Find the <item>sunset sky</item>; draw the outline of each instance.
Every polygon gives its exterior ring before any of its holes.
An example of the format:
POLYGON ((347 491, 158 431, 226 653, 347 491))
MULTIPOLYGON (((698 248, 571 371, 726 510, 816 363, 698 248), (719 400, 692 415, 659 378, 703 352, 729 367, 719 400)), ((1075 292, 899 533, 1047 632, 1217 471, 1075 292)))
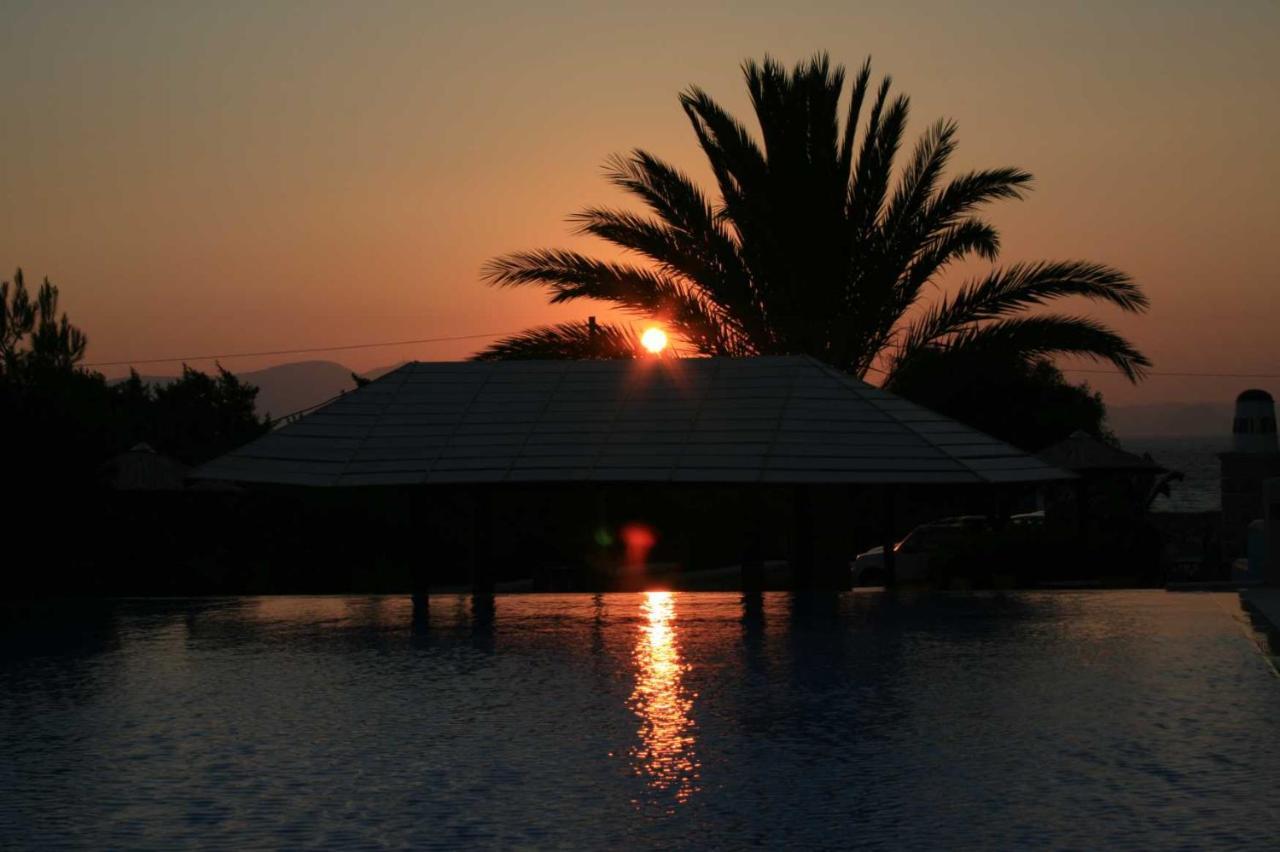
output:
MULTIPOLYGON (((1004 236, 1003 260, 1080 257, 1119 266, 1144 285, 1154 304, 1147 316, 1127 317, 1101 307, 1088 309, 1129 335, 1156 361, 1156 370, 1280 373, 1277 284, 1280 213, 1280 4, 1273 2, 909 3, 650 3, 611 7, 598 3, 64 3, 0 1, 0 267, 57 282, 73 320, 90 334, 89 363, 516 331, 533 324, 603 312, 584 303, 549 309, 540 291, 498 291, 478 281, 483 261, 510 250, 551 246, 596 249, 595 242, 570 236, 566 216, 585 205, 623 201, 600 177, 606 156, 642 146, 711 183, 676 94, 696 82, 745 119, 749 113, 738 63, 769 52, 789 64, 822 49, 849 67, 867 57, 913 99, 912 137, 944 114, 960 123, 958 168, 1017 165, 1037 176, 1030 198, 990 208, 1004 236)), ((1102 388, 1114 403, 1226 399, 1250 383, 1280 391, 1280 380, 1152 378, 1135 390, 1108 376, 1072 374, 1102 388)), ((486 343, 480 340, 225 362, 235 370, 315 357, 363 369, 405 361, 462 358, 486 343)), ((178 365, 152 365, 145 373, 174 372, 178 365)))

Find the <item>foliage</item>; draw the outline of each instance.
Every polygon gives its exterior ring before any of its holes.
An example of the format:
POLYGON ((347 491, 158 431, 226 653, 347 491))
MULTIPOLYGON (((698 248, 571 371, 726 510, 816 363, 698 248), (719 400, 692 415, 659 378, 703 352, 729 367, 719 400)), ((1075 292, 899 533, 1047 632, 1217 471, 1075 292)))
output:
POLYGON ((109 389, 99 374, 76 369, 29 369, 18 373, 8 369, 0 379, 0 422, 5 423, 5 440, 0 450, 0 463, 8 488, 29 500, 33 493, 61 492, 92 484, 96 478, 97 468, 120 445, 118 431, 114 422, 109 389))
POLYGON ((71 325, 65 313, 58 315, 59 290, 45 278, 33 301, 26 288, 23 273, 19 267, 12 282, 0 282, 0 368, 6 375, 26 369, 39 370, 69 370, 82 359, 87 345, 87 337, 77 328, 71 325))
POLYGON ((1046 359, 1027 361, 988 356, 980 351, 953 353, 925 349, 899 372, 896 383, 898 391, 913 401, 980 430, 1028 452, 1037 452, 1080 431, 1113 443, 1115 438, 1106 427, 1106 409, 1101 396, 1087 386, 1068 383, 1059 369, 1046 359))
MULTIPOLYGON (((968 258, 995 261, 1001 244, 995 228, 977 214, 991 201, 1022 198, 1032 175, 1017 168, 983 169, 943 178, 956 145, 956 124, 939 120, 925 132, 901 168, 894 169, 910 109, 906 96, 891 97, 888 77, 872 88, 869 61, 857 72, 841 123, 845 71, 822 54, 788 71, 772 59, 742 67, 760 131, 759 139, 697 86, 682 93, 680 101, 715 177, 718 196, 713 200, 680 170, 641 149, 609 161, 608 180, 642 202, 648 213, 593 206, 572 217, 580 232, 604 239, 639 257, 640 263, 601 261, 573 251, 543 250, 514 253, 489 262, 485 275, 495 286, 545 286, 553 303, 589 298, 612 303, 625 311, 661 320, 699 353, 708 355, 809 354, 861 377, 881 366, 892 390, 916 358, 968 360, 976 352, 986 364, 1001 359, 1027 366, 1049 354, 1074 354, 1109 362, 1136 382, 1150 362, 1124 338, 1094 319, 1060 314, 1029 314, 1027 310, 1064 297, 1079 296, 1139 313, 1148 299, 1127 275, 1104 265, 1080 261, 1027 263, 998 268, 965 283, 951 295, 927 302, 942 272, 968 258)), ((534 329, 500 341, 477 358, 636 356, 627 328, 570 323, 534 329)))
POLYGON ((99 373, 76 366, 83 358, 88 338, 58 311, 58 289, 46 280, 32 300, 19 270, 12 283, 0 284, 0 421, 5 424, 5 439, 0 462, 11 485, 40 490, 90 486, 96 482, 101 465, 112 456, 142 442, 187 464, 199 464, 265 433, 271 423, 253 413, 257 390, 220 367, 214 377, 184 366, 182 377, 164 385, 148 385, 134 372, 127 381, 111 384, 99 373))
POLYGON ((633 359, 642 348, 638 335, 629 326, 571 322, 552 326, 543 326, 528 330, 517 336, 499 341, 476 356, 476 360, 579 359, 633 359))
POLYGON ((257 438, 270 428, 270 421, 255 414, 254 406, 258 389, 242 382, 219 364, 214 377, 184 365, 181 377, 171 382, 148 386, 142 384, 136 372, 131 372, 130 379, 115 389, 122 416, 136 425, 134 439, 145 441, 158 451, 189 464, 202 463, 257 438))

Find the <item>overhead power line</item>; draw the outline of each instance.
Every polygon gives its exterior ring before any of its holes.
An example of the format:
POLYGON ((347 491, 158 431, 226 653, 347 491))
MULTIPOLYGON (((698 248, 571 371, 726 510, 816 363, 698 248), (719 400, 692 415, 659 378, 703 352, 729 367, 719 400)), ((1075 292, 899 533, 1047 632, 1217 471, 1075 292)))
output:
POLYGON ((142 364, 171 363, 193 361, 220 360, 238 358, 301 354, 320 352, 354 350, 395 346, 433 343, 497 337, 508 333, 479 333, 474 334, 396 341, 267 351, 141 359, 88 363, 81 366, 88 367, 128 366, 142 364))
MULTIPOLYGON (((1147 371, 1143 376, 1170 377, 1228 378, 1255 379, 1280 379, 1280 374, 1254 373, 1222 373, 1179 371, 1147 371)), ((1062 372, 1101 374, 1121 375, 1120 370, 1094 368, 1060 368, 1062 372)))
MULTIPOLYGON (((505 331, 380 342, 261 351, 126 360, 86 363, 83 367, 103 367, 166 363, 172 363, 303 354, 320 352, 343 351, 470 340, 511 336, 520 332, 516 331, 505 331)), ((1147 371, 1144 376, 1151 377, 1216 378, 1225 379, 1280 379, 1280 373, 1225 373, 1194 371, 1147 371)), ((1063 372, 1108 375, 1122 375, 1121 370, 1105 368, 1060 368, 1063 372)), ((881 374, 886 372, 882 369, 870 366, 869 371, 881 374)))

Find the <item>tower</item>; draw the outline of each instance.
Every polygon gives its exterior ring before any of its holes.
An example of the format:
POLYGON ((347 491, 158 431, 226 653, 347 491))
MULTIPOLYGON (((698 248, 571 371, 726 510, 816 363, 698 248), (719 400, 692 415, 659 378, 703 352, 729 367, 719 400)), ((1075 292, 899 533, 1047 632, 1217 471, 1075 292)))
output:
POLYGON ((1280 446, 1277 442, 1276 418, 1273 397, 1263 389, 1248 389, 1237 396, 1233 425, 1231 450, 1220 454, 1223 544, 1226 558, 1243 555, 1249 522, 1264 518, 1264 483, 1268 478, 1280 477, 1280 446))
POLYGON ((1251 389, 1243 392, 1237 397, 1233 427, 1232 453, 1264 454, 1280 452, 1280 447, 1277 443, 1277 432, 1274 402, 1270 394, 1263 390, 1251 389))

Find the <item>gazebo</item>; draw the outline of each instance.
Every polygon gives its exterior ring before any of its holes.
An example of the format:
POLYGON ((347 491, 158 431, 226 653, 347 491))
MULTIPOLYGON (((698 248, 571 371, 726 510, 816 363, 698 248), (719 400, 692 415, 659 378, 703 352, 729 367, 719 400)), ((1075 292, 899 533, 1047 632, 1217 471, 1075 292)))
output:
POLYGON ((1067 438, 1042 450, 1038 455, 1041 460, 1060 468, 1081 474, 1097 474, 1102 475, 1125 474, 1154 476, 1167 471, 1148 456, 1140 456, 1112 445, 1082 431, 1076 431, 1067 438))
POLYGON ((136 444, 127 451, 118 454, 104 464, 102 470, 109 486, 118 491, 135 491, 170 492, 183 490, 190 468, 176 460, 158 453, 147 443, 141 442, 136 444))
MULTIPOLYGON (((804 546, 810 487, 838 485, 862 489, 969 484, 1037 483, 1072 478, 1070 474, 978 431, 874 387, 805 355, 739 358, 409 363, 305 416, 197 469, 197 479, 329 488, 385 485, 466 488, 477 494, 477 541, 483 540, 485 494, 519 484, 576 483, 592 489, 642 483, 786 486, 796 490, 797 566, 813 561, 804 546)), ((484 587, 483 565, 479 565, 476 585, 484 587)))
POLYGON ((1076 543, 1087 549, 1096 542, 1095 524, 1105 522, 1126 531, 1139 529, 1161 477, 1167 473, 1179 479, 1182 474, 1174 474, 1148 456, 1129 452, 1082 431, 1076 431, 1065 439, 1042 450, 1037 457, 1044 462, 1076 475, 1069 492, 1050 496, 1046 508, 1047 519, 1056 526, 1070 530, 1076 537, 1076 543))

